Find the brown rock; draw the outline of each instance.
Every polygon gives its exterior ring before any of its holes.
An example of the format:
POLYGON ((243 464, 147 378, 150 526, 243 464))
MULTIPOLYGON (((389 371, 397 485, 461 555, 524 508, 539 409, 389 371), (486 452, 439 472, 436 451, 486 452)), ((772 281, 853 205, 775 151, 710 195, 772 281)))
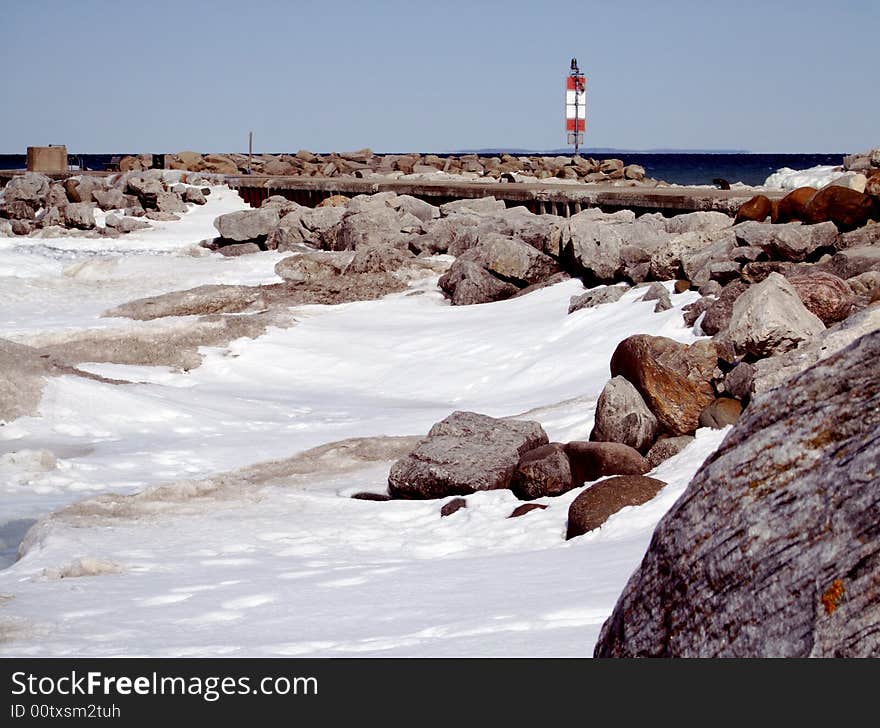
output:
POLYGON ((795 274, 787 277, 808 310, 819 318, 827 326, 845 319, 851 311, 854 301, 851 289, 846 282, 837 276, 827 272, 816 271, 795 274))
POLYGON ((507 518, 515 518, 520 517, 534 510, 542 510, 547 508, 546 505, 534 503, 527 503, 516 507, 507 518))
POLYGON ((320 208, 329 207, 344 207, 349 203, 351 198, 344 195, 340 195, 333 195, 321 201, 316 207, 320 208))
POLYGON ((652 469, 655 468, 663 462, 685 449, 695 438, 691 436, 678 436, 658 440, 651 448, 646 457, 652 469))
POLYGON ((461 509, 467 507, 466 499, 460 497, 456 497, 444 504, 441 509, 440 512, 441 517, 445 517, 451 515, 461 509))
POLYGON ((880 219, 877 207, 877 203, 870 195, 837 185, 832 185, 822 189, 814 195, 805 208, 806 222, 815 223, 831 221, 842 231, 848 231, 863 226, 870 219, 880 219))
POLYGON ((569 460, 574 487, 610 475, 640 475, 650 471, 650 466, 645 458, 635 449, 623 443, 575 441, 565 445, 564 450, 569 460))
POLYGON ((880 171, 876 171, 868 176, 866 184, 865 193, 876 198, 880 198, 880 171))
POLYGON ((391 500, 390 495, 381 493, 367 492, 359 492, 352 495, 351 498, 354 499, 370 501, 387 501, 391 500))
POLYGON ((754 221, 761 222, 771 215, 772 209, 772 204, 769 198, 763 195, 756 195, 741 205, 735 217, 734 224, 749 220, 754 221))
POLYGON ((639 475, 629 475, 608 478, 588 488, 573 501, 569 508, 566 540, 582 535, 599 527, 610 517, 625 507, 641 505, 651 500, 667 484, 660 480, 639 475))
POLYGON ((700 416, 699 423, 701 427, 710 427, 713 429, 722 429, 727 426, 735 423, 739 418, 743 409, 742 404, 738 400, 726 397, 722 397, 717 399, 704 409, 700 416))
POLYGON ((676 280, 674 286, 674 292, 677 294, 683 293, 691 288, 691 282, 687 280, 676 280))
POLYGON ((559 443, 551 443, 526 452, 519 461, 510 486, 515 495, 522 500, 530 500, 545 496, 558 496, 574 488, 570 464, 563 445, 559 443))
POLYGON ((772 219, 772 223, 784 223, 796 221, 805 221, 806 217, 806 207, 809 202, 816 193, 816 189, 812 187, 800 187, 787 194, 783 199, 779 201, 776 207, 776 213, 772 219))
POLYGON ((623 376, 635 386, 659 421, 662 428, 673 435, 689 434, 695 431, 701 411, 715 398, 711 384, 718 357, 716 346, 712 341, 700 341, 688 346, 668 338, 645 335, 634 335, 619 344, 612 357, 610 365, 612 376, 623 376))

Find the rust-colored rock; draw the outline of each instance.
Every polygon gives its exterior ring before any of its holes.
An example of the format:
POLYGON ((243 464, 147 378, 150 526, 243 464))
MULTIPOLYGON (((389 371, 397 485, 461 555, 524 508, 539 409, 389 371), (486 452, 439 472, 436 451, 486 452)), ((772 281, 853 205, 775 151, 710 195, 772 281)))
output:
POLYGON ((547 508, 546 505, 535 503, 525 503, 515 508, 507 518, 515 518, 523 516, 534 510, 542 510, 547 508))
POLYGON ((647 460, 635 449, 622 443, 575 441, 565 445, 564 449, 570 464, 572 481, 575 487, 602 477, 612 475, 642 475, 651 469, 647 460))
POLYGON ((863 226, 870 219, 880 219, 878 212, 877 202, 869 195, 842 186, 832 185, 825 188, 816 193, 805 207, 806 222, 812 224, 828 221, 833 222, 840 231, 848 231, 863 226))
POLYGON ((854 297, 851 289, 844 280, 831 273, 818 271, 814 271, 786 276, 795 289, 806 308, 828 326, 843 320, 850 314, 854 301, 854 297))
POLYGON ((772 204, 769 198, 764 195, 756 195, 741 205, 735 216, 734 225, 744 221, 752 221, 763 222, 772 212, 772 204))
POLYGON ((866 183, 865 193, 876 198, 880 198, 880 171, 876 171, 869 176, 866 183))
POLYGON ((722 429, 727 426, 734 424, 739 418, 743 409, 742 403, 736 399, 726 397, 722 397, 717 399, 704 409, 700 416, 700 425, 703 427, 709 427, 713 429, 722 429))
POLYGON ((660 480, 639 475, 626 475, 606 479, 588 488, 573 501, 569 508, 566 540, 582 535, 601 526, 610 517, 625 507, 641 505, 651 500, 667 484, 660 480))
POLYGON ((330 207, 342 207, 348 204, 351 198, 344 195, 333 195, 323 200, 315 206, 319 208, 330 207))
POLYGON ((635 386, 666 432, 674 435, 691 434, 697 429, 700 412, 715 399, 711 383, 718 356, 715 344, 710 341, 699 341, 689 346, 665 337, 634 335, 619 344, 612 357, 610 365, 612 376, 623 376, 635 386))
POLYGON ((461 509, 467 507, 467 503, 465 499, 460 497, 456 497, 449 501, 441 507, 440 512, 441 517, 446 517, 451 515, 461 509))
POLYGON ((772 218, 772 223, 784 223, 796 221, 804 221, 806 217, 806 206, 818 190, 812 187, 800 187, 787 194, 783 199, 779 200, 772 218))

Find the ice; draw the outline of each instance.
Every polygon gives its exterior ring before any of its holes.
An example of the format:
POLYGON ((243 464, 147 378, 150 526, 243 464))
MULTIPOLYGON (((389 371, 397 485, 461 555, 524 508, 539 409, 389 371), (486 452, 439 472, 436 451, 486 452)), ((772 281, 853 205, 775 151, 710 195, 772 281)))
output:
MULTIPOLYGON (((357 491, 384 491, 391 462, 455 408, 538 420, 554 441, 588 437, 598 395, 609 376, 609 357, 621 339, 642 332, 692 342, 697 336, 682 323, 681 307, 697 298, 694 292, 673 295, 673 309, 659 313, 634 290, 615 303, 567 314, 568 298, 583 290, 579 281, 564 282, 514 300, 453 308, 441 296, 434 276, 381 300, 293 309, 294 325, 202 350, 203 364, 191 370, 90 362, 79 367, 117 383, 66 375, 48 379, 38 413, 0 427, 0 561, 0 630, 2 655, 311 656, 378 655, 588 655, 620 591, 642 557, 654 527, 725 433, 700 430, 696 442, 652 473, 669 483, 651 503, 619 512, 598 531, 565 542, 567 507, 579 491, 539 500, 549 508, 509 520, 517 499, 507 490, 469 495, 467 508, 441 519, 442 501, 370 502, 348 497, 357 491)), ((113 326, 137 330, 144 323, 100 318, 102 310, 132 299, 209 283, 271 283, 280 254, 269 252, 229 259, 213 254, 193 255, 193 245, 213 234, 214 216, 245 206, 233 192, 217 187, 204 208, 118 240, 70 238, 0 240, 0 284, 9 294, 0 317, 0 336, 14 339, 113 326)))
POLYGON ((843 170, 841 166, 819 165, 805 170, 794 170, 785 166, 769 176, 764 183, 764 187, 775 189, 791 190, 801 187, 808 186, 816 188, 821 188, 842 175, 843 170))

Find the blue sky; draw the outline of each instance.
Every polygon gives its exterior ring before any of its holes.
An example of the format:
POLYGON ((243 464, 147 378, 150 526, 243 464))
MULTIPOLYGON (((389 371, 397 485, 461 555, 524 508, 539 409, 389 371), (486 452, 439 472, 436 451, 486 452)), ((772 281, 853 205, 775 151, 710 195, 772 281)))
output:
POLYGON ((237 0, 233 2, 93 0, 0 0, 0 153, 23 153, 27 145, 66 143, 70 152, 246 150, 248 129, 254 129, 256 151, 345 150, 369 146, 378 151, 438 151, 479 147, 552 148, 564 146, 563 89, 570 58, 576 55, 588 77, 588 145, 627 148, 731 148, 765 152, 855 152, 880 144, 876 41, 880 20, 879 0, 726 2, 653 1, 503 2, 397 2, 237 0))

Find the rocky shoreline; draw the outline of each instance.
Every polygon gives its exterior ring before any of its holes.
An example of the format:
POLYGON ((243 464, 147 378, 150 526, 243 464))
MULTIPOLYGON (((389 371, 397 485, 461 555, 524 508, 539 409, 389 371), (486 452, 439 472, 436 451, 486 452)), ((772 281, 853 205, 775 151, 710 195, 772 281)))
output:
MULTIPOLYGON (((846 160, 851 176, 821 189, 798 188, 777 203, 756 195, 734 217, 708 211, 669 217, 589 209, 572 216, 538 215, 490 197, 433 205, 414 197, 387 192, 354 197, 336 196, 311 209, 276 195, 257 208, 224 214, 214 222, 218 234, 201 247, 231 257, 270 251, 289 253, 274 268, 283 282, 267 286, 206 286, 129 302, 103 314, 143 321, 183 316, 238 317, 230 335, 258 335, 270 323, 280 326, 289 307, 306 303, 336 304, 404 291, 412 280, 440 274, 439 287, 453 306, 486 304, 525 295, 568 278, 579 278, 587 289, 569 301, 568 316, 590 317, 590 309, 613 303, 634 289, 660 313, 686 291, 701 295, 684 309, 684 324, 705 337, 688 346, 663 336, 633 335, 619 343, 609 363, 609 380, 597 401, 593 431, 583 440, 552 443, 539 423, 462 411, 448 415, 391 467, 386 494, 357 494, 363 499, 437 499, 441 516, 450 517, 478 490, 510 489, 524 503, 510 514, 518 518, 545 504, 535 503, 588 485, 568 509, 567 539, 591 532, 622 508, 649 502, 666 484, 648 473, 688 446, 699 427, 734 428, 660 526, 642 565, 602 633, 597 655, 880 654, 876 630, 876 581, 867 576, 880 553, 876 499, 864 494, 878 483, 878 382, 875 352, 880 321, 880 153, 876 150, 846 160), (837 583, 852 602, 847 609, 827 608, 828 590, 837 583), (788 615, 796 605, 798 631, 791 632, 768 614, 788 615), (804 552, 791 569, 776 553, 795 546, 804 552), (758 610, 741 606, 766 588, 773 593, 758 610), (718 595, 733 586, 740 595, 720 609, 718 595), (845 523, 829 537, 819 527, 829 519, 845 523), (797 589, 804 597, 786 602, 786 589, 797 589), (805 575, 818 560, 822 578, 805 575), (689 639, 709 629, 713 639, 689 639), (748 535, 756 526, 765 529, 760 538, 748 535), (749 558, 729 560, 738 549, 749 558), (844 556, 829 561, 829 549, 844 556), (786 535, 794 522, 799 535, 786 535)), ((45 236, 79 234, 119 236, 147 225, 142 220, 173 220, 206 200, 201 173, 218 172, 216 160, 178 156, 187 180, 174 182, 164 172, 132 170, 111 181, 85 177, 58 183, 30 173, 14 180, 5 188, 0 233, 45 236), (94 208, 107 212, 104 227, 95 222, 94 208)), ((85 361, 113 361, 93 340, 77 355, 68 347, 10 349, 9 360, 29 361, 31 380, 85 361)), ((296 156, 300 168, 327 176, 330 163, 341 174, 386 169, 367 152, 317 162, 296 156)), ((552 176, 581 175, 568 157, 552 176)), ((416 162, 396 160, 394 171, 418 173, 416 162)), ((586 172, 627 179, 623 164, 612 171, 586 172)), ((508 174, 502 157, 488 171, 508 174)))

